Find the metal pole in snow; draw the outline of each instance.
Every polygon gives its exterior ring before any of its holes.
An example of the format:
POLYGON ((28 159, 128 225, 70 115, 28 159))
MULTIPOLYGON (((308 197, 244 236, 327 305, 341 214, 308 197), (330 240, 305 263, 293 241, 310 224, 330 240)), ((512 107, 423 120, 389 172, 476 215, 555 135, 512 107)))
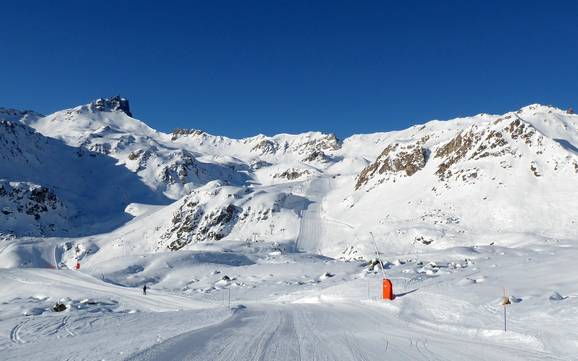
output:
POLYGON ((369 232, 372 238, 378 259, 379 263, 380 263, 383 276, 384 279, 386 279, 386 276, 383 263, 376 243, 372 232, 369 232))
POLYGON ((507 332, 507 318, 506 309, 506 305, 503 306, 504 310, 504 331, 507 332))
POLYGON ((231 308, 230 306, 230 302, 231 292, 230 288, 228 288, 228 306, 229 310, 231 308))

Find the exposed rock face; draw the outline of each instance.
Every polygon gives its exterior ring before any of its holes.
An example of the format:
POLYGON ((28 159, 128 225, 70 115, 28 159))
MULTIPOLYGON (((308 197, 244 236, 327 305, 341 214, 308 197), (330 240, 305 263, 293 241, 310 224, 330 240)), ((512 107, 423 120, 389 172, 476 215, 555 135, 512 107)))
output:
POLYGON ((529 124, 522 121, 518 118, 510 123, 505 129, 511 136, 511 138, 515 140, 519 138, 525 142, 526 144, 531 145, 532 143, 532 138, 536 133, 536 129, 529 124))
MULTIPOLYGON (((414 136, 388 145, 374 162, 361 171, 356 180, 356 190, 370 183, 376 185, 385 182, 393 183, 404 177, 414 176, 418 171, 425 176, 433 175, 442 182, 441 187, 435 185, 431 188, 434 193, 440 195, 439 190, 452 188, 448 182, 456 182, 462 184, 476 184, 483 178, 489 175, 498 187, 503 186, 505 178, 511 175, 510 169, 520 166, 528 170, 528 173, 536 177, 543 177, 546 171, 556 172, 573 170, 576 152, 571 140, 559 139, 546 135, 537 129, 541 127, 540 122, 524 120, 525 117, 535 117, 538 111, 550 114, 555 111, 562 113, 562 111, 540 106, 529 106, 519 111, 510 113, 500 117, 484 116, 466 126, 445 130, 426 132, 425 126, 419 127, 414 136), (505 173, 497 177, 496 167, 503 169, 505 173), (432 149, 432 158, 428 160, 429 150, 432 149)), ((559 122, 559 131, 563 133, 573 127, 572 123, 559 122)), ((544 124, 551 124, 552 120, 545 114, 544 124)))
POLYGON ((107 155, 111 153, 111 145, 108 143, 101 143, 99 144, 92 144, 88 149, 93 152, 99 153, 107 155))
POLYGON ((303 153, 314 152, 333 151, 337 150, 341 148, 341 142, 337 138, 335 134, 325 134, 320 137, 314 139, 310 141, 306 142, 301 145, 299 150, 303 153))
POLYGON ((57 227, 56 222, 60 226, 65 223, 66 213, 66 208, 63 204, 51 190, 46 187, 26 182, 11 182, 0 180, 0 218, 6 227, 13 223, 16 227, 18 222, 34 222, 37 232, 30 232, 31 234, 50 235, 55 231, 57 227))
POLYGON ((173 227, 168 232, 164 234, 164 237, 170 237, 176 234, 176 239, 170 242, 167 247, 171 250, 177 250, 183 248, 186 244, 209 240, 219 240, 225 237, 229 233, 232 226, 233 220, 239 213, 239 209, 231 204, 223 208, 218 208, 207 212, 202 208, 193 202, 186 205, 187 209, 181 209, 179 213, 175 214, 172 220, 173 227))
POLYGON ((420 142, 411 144, 402 144, 396 143, 388 145, 376 160, 362 171, 357 178, 355 189, 358 189, 365 184, 376 174, 401 174, 407 176, 411 176, 420 170, 423 169, 427 161, 428 150, 421 147, 420 142))
POLYGON ((268 139, 264 139, 255 145, 250 151, 255 152, 263 155, 264 154, 273 154, 277 151, 278 147, 278 145, 274 142, 273 141, 268 139))
POLYGON ((187 136, 198 136, 206 134, 204 131, 196 129, 191 129, 177 128, 173 130, 171 140, 174 141, 182 137, 187 136))
POLYGON ((434 158, 441 160, 435 173, 441 180, 448 179, 453 175, 452 168, 461 162, 468 160, 478 160, 483 158, 492 157, 497 158, 509 155, 513 156, 518 155, 516 142, 522 142, 527 146, 531 147, 536 154, 541 154, 543 151, 543 136, 537 133, 537 131, 534 127, 518 118, 512 121, 510 116, 505 117, 497 119, 493 124, 483 127, 475 125, 469 129, 461 132, 446 144, 438 148, 435 153, 434 158), (507 126, 501 126, 505 122, 507 126))
POLYGON ((33 216, 35 220, 39 220, 42 215, 50 210, 56 210, 64 208, 62 204, 57 198, 55 194, 47 188, 41 186, 28 183, 24 183, 0 181, 0 196, 3 201, 2 213, 6 215, 17 212, 33 216), (10 203, 14 204, 12 207, 5 205, 10 203))
POLYGON ((327 162, 329 161, 329 157, 322 151, 313 151, 302 160, 305 162, 327 162))
MULTIPOLYGON (((229 234, 243 210, 233 204, 234 197, 232 195, 228 203, 213 206, 203 199, 203 195, 196 191, 186 197, 183 203, 174 214, 170 224, 168 228, 161 237, 161 243, 168 241, 167 247, 171 250, 177 250, 182 248, 188 244, 193 243, 210 240, 219 240, 225 237, 229 234)), ((215 193, 215 197, 222 191, 217 189, 215 193)))
POLYGON ((284 153, 293 153, 301 155, 311 156, 311 154, 319 155, 338 150, 341 146, 341 143, 334 134, 327 134, 316 133, 312 134, 309 134, 305 137, 300 139, 280 141, 278 138, 265 138, 260 140, 252 147, 251 151, 263 155, 269 155, 281 152, 284 153))
POLYGON ((162 181, 168 184, 174 184, 179 183, 183 184, 186 183, 190 171, 196 172, 195 176, 199 177, 199 168, 196 166, 194 157, 191 153, 184 150, 181 150, 176 152, 172 155, 170 164, 167 165, 161 168, 161 177, 162 181))
POLYGON ((130 110, 129 103, 128 99, 119 96, 115 96, 110 98, 100 98, 95 101, 90 105, 93 110, 102 111, 121 111, 131 117, 133 116, 130 110))
POLYGON ((280 173, 273 175, 273 178, 281 179, 279 178, 290 180, 295 180, 299 178, 304 177, 310 174, 309 170, 305 169, 298 169, 293 168, 285 170, 281 173, 280 173))
POLYGON ((435 153, 434 158, 439 158, 444 159, 437 168, 436 174, 441 179, 449 177, 452 175, 450 168, 452 166, 465 158, 466 154, 473 148, 474 144, 480 139, 480 135, 471 132, 460 133, 448 143, 440 148, 435 153))

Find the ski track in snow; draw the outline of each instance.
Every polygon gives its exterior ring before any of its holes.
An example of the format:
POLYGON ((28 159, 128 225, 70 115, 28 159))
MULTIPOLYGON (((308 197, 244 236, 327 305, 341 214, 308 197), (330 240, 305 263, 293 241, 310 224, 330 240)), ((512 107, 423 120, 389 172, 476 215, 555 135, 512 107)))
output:
POLYGON ((292 304, 288 305, 263 305, 237 310, 231 318, 219 324, 181 334, 128 358, 132 361, 165 360, 306 360, 425 360, 432 361, 453 359, 483 360, 487 359, 508 360, 558 360, 559 358, 544 352, 534 351, 522 344, 492 344, 480 338, 471 338, 454 334, 434 333, 428 330, 416 331, 417 326, 410 325, 386 312, 370 306, 345 304, 319 305, 292 304))
POLYGON ((20 336, 20 332, 22 328, 26 323, 28 321, 24 321, 19 323, 13 327, 10 333, 10 338, 13 343, 18 344, 22 344, 26 343, 20 336))
POLYGON ((61 337, 60 333, 63 331, 66 333, 63 337, 71 337, 75 336, 75 333, 70 330, 69 325, 70 320, 71 316, 67 315, 68 316, 63 317, 61 322, 58 327, 54 333, 59 335, 56 337, 61 337))

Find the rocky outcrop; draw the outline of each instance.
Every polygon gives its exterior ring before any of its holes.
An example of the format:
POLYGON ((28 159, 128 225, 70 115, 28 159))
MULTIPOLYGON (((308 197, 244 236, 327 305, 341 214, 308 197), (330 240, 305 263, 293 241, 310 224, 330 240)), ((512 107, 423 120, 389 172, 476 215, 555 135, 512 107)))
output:
POLYGON ((441 160, 435 173, 441 180, 449 179, 455 172, 451 170, 458 164, 467 160, 478 160, 490 157, 497 158, 509 155, 515 156, 518 152, 516 143, 521 142, 532 149, 535 154, 541 154, 543 151, 543 136, 539 134, 535 128, 518 117, 514 120, 512 115, 508 115, 503 118, 499 118, 491 124, 483 126, 475 125, 459 133, 447 143, 438 148, 433 157, 441 160), (506 126, 502 126, 505 122, 506 126))
POLYGON ((320 162, 324 163, 329 161, 329 156, 322 151, 313 151, 302 160, 305 162, 320 162))
POLYGON ((56 210, 64 208, 63 204, 58 199, 54 193, 45 187, 28 183, 0 181, 0 196, 3 206, 1 212, 5 215, 9 215, 13 213, 24 213, 31 216, 36 220, 39 220, 43 214, 52 210, 56 210))
MULTIPOLYGON (((302 136, 294 136, 291 138, 281 138, 277 137, 269 138, 262 136, 257 137, 257 141, 251 149, 251 152, 257 153, 263 155, 271 155, 279 152, 284 153, 291 153, 303 156, 310 157, 311 154, 320 155, 340 149, 341 143, 334 134, 308 133, 302 136)), ((251 138, 251 142, 255 142, 255 138, 251 138)))
POLYGON ((111 145, 108 143, 97 143, 89 146, 88 149, 93 152, 107 155, 111 153, 111 145))
POLYGON ((114 96, 110 98, 101 98, 96 100, 90 104, 90 109, 98 111, 122 111, 127 115, 131 117, 133 116, 131 112, 128 99, 118 96, 114 96))
POLYGON ((364 169, 357 177, 356 182, 355 189, 358 189, 369 182, 377 174, 381 175, 385 174, 411 176, 425 167, 427 160, 428 150, 422 147, 419 143, 405 144, 396 143, 388 145, 375 161, 364 169))
POLYGON ((172 132, 171 140, 174 141, 182 137, 191 136, 191 137, 200 136, 206 134, 204 131, 196 129, 175 128, 172 132))
POLYGON ((162 181, 167 184, 186 183, 190 172, 195 172, 196 177, 199 177, 199 167, 196 166, 194 157, 190 152, 183 150, 175 151, 171 156, 171 160, 170 164, 163 166, 160 171, 162 181))
POLYGON ((280 173, 274 174, 272 178, 279 179, 294 180, 310 175, 310 171, 306 169, 300 169, 290 168, 280 173))
POLYGON ((262 139, 264 140, 259 141, 256 145, 251 148, 251 152, 255 152, 261 154, 261 155, 268 154, 273 154, 277 151, 278 147, 276 143, 271 140, 267 139, 262 139))
POLYGON ((52 235, 62 223, 67 223, 66 219, 67 213, 66 208, 53 191, 46 187, 27 182, 11 182, 0 180, 0 215, 1 231, 14 231, 21 227, 18 223, 27 222, 25 233, 33 235, 52 235))
POLYGON ((217 241, 227 236, 236 222, 240 213, 242 213, 242 209, 236 206, 230 202, 216 206, 212 206, 202 200, 198 192, 192 192, 173 215, 171 222, 168 228, 160 238, 168 243, 166 247, 171 250, 177 250, 182 248, 188 244, 205 241, 217 241))
POLYGON ((341 148, 341 143, 335 134, 323 134, 320 136, 312 139, 308 141, 303 143, 298 147, 298 151, 303 154, 315 152, 321 152, 325 151, 329 152, 331 151, 335 151, 341 148))

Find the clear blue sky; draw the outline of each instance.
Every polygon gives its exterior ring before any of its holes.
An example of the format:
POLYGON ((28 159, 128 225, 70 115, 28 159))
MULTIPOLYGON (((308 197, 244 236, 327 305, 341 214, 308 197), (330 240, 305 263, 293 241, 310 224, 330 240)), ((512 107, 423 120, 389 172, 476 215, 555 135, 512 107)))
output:
POLYGON ((176 127, 199 128, 215 134, 242 137, 259 133, 299 132, 310 130, 333 132, 342 137, 357 133, 399 129, 434 118, 441 119, 482 112, 499 113, 537 102, 578 109, 578 1, 296 1, 132 1, 6 1, 1 5, 0 44, 0 106, 31 109, 46 113, 86 103, 95 98, 119 94, 129 98, 134 115, 157 129, 168 131, 176 127))

